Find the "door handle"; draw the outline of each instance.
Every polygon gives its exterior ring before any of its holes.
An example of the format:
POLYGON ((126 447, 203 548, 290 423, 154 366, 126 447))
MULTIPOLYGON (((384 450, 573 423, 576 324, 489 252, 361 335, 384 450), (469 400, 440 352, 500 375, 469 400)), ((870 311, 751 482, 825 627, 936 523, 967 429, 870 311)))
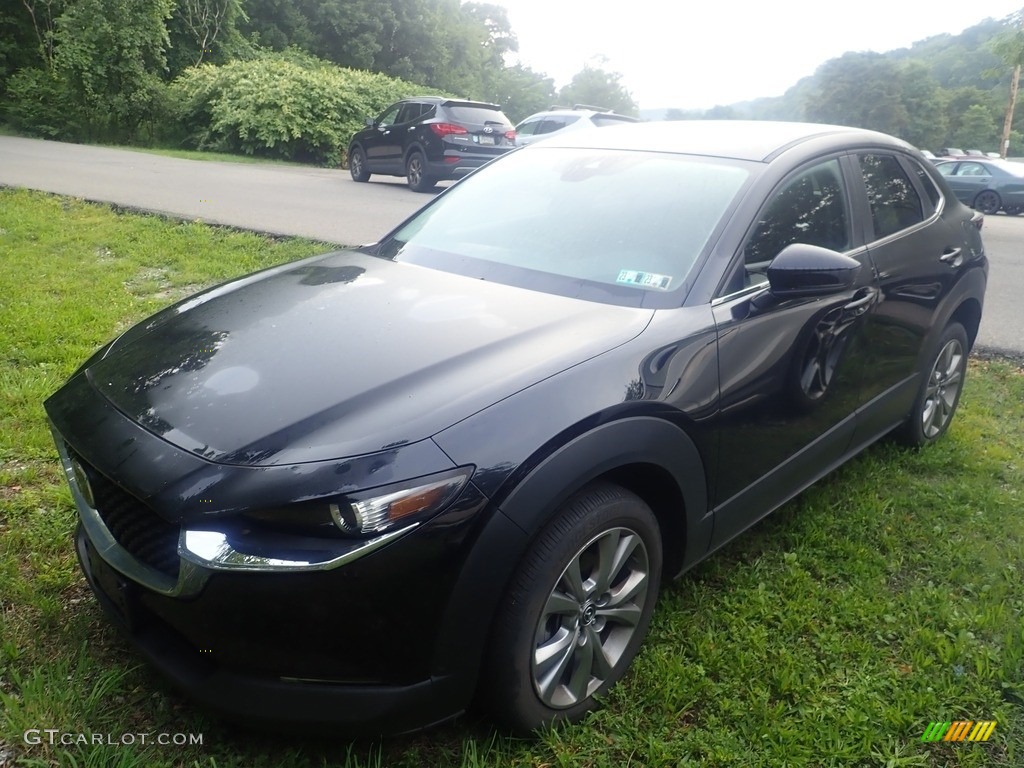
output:
POLYGON ((853 300, 846 304, 843 308, 846 315, 855 317, 864 314, 870 307, 873 303, 877 294, 877 290, 871 287, 862 289, 857 293, 863 293, 860 297, 853 300))
POLYGON ((939 260, 943 262, 955 267, 960 265, 963 261, 961 248, 947 248, 939 258, 939 260))

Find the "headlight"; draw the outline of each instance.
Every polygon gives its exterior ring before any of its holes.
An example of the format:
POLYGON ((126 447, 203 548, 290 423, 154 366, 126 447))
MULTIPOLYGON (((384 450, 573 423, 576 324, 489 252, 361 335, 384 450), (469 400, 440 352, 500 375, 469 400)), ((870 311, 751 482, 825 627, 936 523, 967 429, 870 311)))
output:
POLYGON ((411 521, 437 513, 454 500, 469 480, 472 468, 460 468, 442 474, 376 489, 360 494, 353 494, 338 502, 329 504, 331 517, 337 527, 346 534, 364 536, 378 534, 411 521))

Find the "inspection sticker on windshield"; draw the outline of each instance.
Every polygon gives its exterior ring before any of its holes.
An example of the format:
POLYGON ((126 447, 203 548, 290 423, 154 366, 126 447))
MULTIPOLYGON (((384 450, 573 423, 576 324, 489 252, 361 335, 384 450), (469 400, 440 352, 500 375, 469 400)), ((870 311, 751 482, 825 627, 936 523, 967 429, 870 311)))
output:
POLYGON ((663 290, 667 290, 671 281, 671 276, 667 276, 639 271, 627 270, 621 270, 615 282, 649 288, 655 288, 663 290))

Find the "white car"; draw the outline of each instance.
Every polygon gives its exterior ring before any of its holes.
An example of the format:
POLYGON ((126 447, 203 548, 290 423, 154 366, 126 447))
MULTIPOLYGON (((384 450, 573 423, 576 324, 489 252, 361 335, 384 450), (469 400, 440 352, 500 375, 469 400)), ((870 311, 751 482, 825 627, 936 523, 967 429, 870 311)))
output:
POLYGON ((531 115, 516 126, 516 146, 527 145, 548 137, 556 132, 571 130, 588 129, 639 122, 638 118, 615 113, 611 111, 584 105, 576 105, 572 108, 556 108, 531 115))

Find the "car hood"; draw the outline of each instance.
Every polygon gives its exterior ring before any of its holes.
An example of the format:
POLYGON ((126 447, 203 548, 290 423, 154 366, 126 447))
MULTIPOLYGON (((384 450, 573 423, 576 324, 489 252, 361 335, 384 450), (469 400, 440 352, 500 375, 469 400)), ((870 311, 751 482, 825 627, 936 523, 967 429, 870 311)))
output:
POLYGON ((175 445, 217 462, 253 465, 301 463, 370 453, 421 440, 525 387, 631 339, 647 327, 652 311, 594 303, 501 285, 354 252, 337 252, 267 271, 212 289, 167 309, 127 332, 84 369, 92 385, 128 417, 175 445))

